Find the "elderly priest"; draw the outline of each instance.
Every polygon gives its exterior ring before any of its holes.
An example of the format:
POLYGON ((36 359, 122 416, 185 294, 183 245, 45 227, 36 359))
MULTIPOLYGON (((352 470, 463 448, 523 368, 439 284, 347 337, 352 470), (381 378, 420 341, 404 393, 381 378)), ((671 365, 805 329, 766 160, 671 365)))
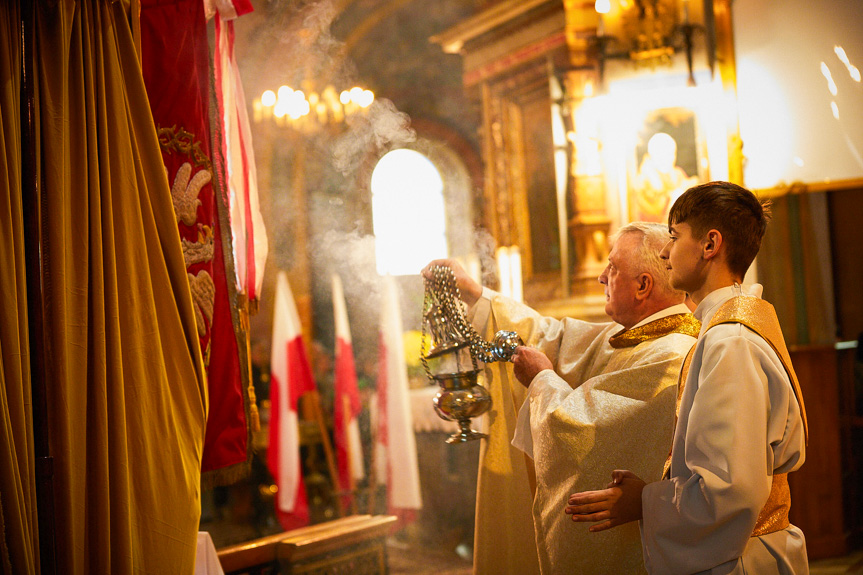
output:
POLYGON ((685 294, 670 287, 667 268, 657 255, 667 240, 667 228, 659 224, 632 223, 620 229, 614 238, 607 266, 599 278, 607 295, 605 311, 613 321, 601 323, 543 317, 528 307, 478 285, 452 260, 431 261, 424 274, 435 264, 452 267, 462 298, 469 306, 472 324, 487 337, 499 329, 515 330, 527 344, 517 350, 512 364, 487 364, 486 382, 494 402, 488 417, 488 438, 482 447, 478 484, 474 560, 474 572, 481 575, 495 573, 645 573, 639 531, 635 523, 599 534, 589 534, 586 527, 571 522, 564 512, 569 493, 605 487, 615 465, 638 471, 640 477, 660 478, 670 449, 681 363, 698 335, 699 325, 684 302, 685 294), (512 382, 511 372, 525 387, 512 382))

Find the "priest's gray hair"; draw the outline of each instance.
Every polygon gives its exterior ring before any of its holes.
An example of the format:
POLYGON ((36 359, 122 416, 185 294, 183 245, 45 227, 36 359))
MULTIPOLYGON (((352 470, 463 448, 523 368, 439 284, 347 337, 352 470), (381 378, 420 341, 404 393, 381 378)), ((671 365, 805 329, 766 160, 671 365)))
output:
POLYGON ((655 285, 661 293, 680 295, 684 293, 672 288, 670 280, 670 273, 665 262, 658 255, 669 240, 668 226, 664 224, 648 222, 633 222, 619 228, 609 239, 612 245, 622 236, 626 234, 639 234, 642 240, 635 254, 635 263, 640 273, 647 272, 653 277, 655 285))

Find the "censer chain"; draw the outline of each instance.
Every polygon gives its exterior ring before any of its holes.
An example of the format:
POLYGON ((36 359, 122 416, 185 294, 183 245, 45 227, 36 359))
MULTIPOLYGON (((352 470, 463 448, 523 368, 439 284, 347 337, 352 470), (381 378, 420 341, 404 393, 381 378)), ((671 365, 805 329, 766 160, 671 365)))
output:
MULTIPOLYGON (((483 340, 470 323, 466 319, 466 305, 461 301, 459 289, 452 269, 445 266, 434 266, 432 270, 433 280, 425 280, 426 285, 424 303, 425 311, 434 304, 436 299, 444 315, 451 321, 458 332, 469 344, 472 358, 490 364, 498 359, 494 345, 483 340)), ((425 332, 423 327, 423 347, 425 339, 425 332)), ((426 351, 422 349, 423 357, 426 351)))

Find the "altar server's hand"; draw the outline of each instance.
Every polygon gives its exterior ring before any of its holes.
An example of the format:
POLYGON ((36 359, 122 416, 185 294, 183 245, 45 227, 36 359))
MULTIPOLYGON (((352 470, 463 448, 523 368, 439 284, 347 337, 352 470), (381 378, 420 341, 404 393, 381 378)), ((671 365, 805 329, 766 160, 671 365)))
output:
POLYGON ((547 369, 553 369, 553 364, 544 353, 536 349, 524 346, 519 346, 516 350, 512 358, 512 362, 514 365, 514 373, 519 382, 527 388, 540 371, 547 369))
POLYGON ((432 261, 424 267, 421 273, 424 278, 428 279, 432 279, 432 275, 431 268, 435 266, 449 267, 453 272, 455 276, 456 284, 460 291, 461 299, 471 307, 482 296, 482 286, 470 277, 461 265, 455 259, 438 259, 432 261))
POLYGON ((641 497, 645 482, 630 471, 622 470, 615 470, 612 474, 612 480, 604 490, 582 492, 571 495, 568 501, 569 505, 565 509, 565 513, 571 515, 574 522, 591 522, 596 524, 590 526, 589 531, 594 532, 603 531, 642 518, 642 501, 641 497))

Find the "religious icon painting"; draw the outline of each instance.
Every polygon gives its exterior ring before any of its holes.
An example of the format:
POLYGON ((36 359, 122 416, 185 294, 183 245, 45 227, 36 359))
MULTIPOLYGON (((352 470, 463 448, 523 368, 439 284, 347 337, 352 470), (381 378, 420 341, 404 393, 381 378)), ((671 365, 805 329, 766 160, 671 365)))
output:
POLYGON ((637 133, 629 167, 628 201, 629 221, 665 222, 672 203, 688 188, 707 180, 707 161, 700 142, 697 118, 693 110, 682 107, 670 107, 653 110, 647 113, 637 133))

